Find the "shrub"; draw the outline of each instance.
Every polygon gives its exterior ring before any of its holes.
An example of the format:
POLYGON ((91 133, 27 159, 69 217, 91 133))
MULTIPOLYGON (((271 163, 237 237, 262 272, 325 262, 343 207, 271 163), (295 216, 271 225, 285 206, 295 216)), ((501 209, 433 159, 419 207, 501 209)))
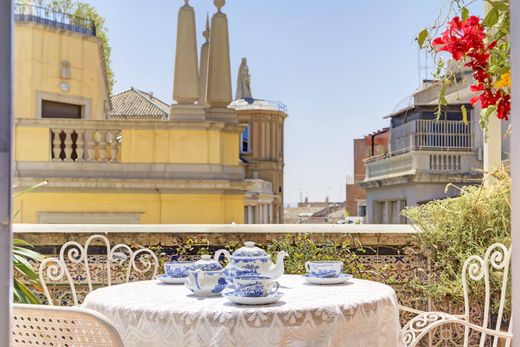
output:
MULTIPOLYGON (((497 242, 502 243, 509 247, 511 240, 511 230, 510 219, 511 215, 510 194, 511 179, 505 167, 489 175, 489 184, 483 183, 478 186, 467 186, 461 189, 459 197, 433 201, 418 207, 407 208, 403 213, 418 230, 419 243, 422 248, 421 252, 430 259, 431 269, 423 269, 426 276, 426 281, 418 279, 411 281, 409 285, 414 289, 436 301, 453 299, 457 302, 463 302, 463 289, 461 281, 461 276, 463 264, 470 255, 478 255, 483 256, 487 248, 497 242)), ((483 299, 483 285, 479 282, 469 281, 469 299, 483 299)), ((498 297, 501 286, 500 277, 490 275, 492 293, 498 297)))

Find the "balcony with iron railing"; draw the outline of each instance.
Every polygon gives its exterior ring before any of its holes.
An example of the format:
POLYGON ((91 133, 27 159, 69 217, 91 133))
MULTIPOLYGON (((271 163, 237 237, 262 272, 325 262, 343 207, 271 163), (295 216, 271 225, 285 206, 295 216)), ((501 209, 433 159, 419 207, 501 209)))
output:
POLYGON ((472 131, 472 123, 470 122, 439 120, 415 120, 394 128, 390 129, 390 153, 393 155, 414 150, 430 150, 453 151, 471 151, 473 146, 472 131))
POLYGON ((96 26, 93 20, 89 18, 85 18, 62 12, 50 8, 29 4, 18 3, 14 5, 14 18, 16 22, 30 22, 53 27, 61 30, 65 30, 90 36, 96 36, 96 26))

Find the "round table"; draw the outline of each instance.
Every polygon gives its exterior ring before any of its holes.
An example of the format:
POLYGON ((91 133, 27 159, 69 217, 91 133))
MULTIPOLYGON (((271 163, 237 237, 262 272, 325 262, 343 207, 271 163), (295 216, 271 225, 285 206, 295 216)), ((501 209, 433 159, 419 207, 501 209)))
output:
POLYGON ((280 291, 285 294, 279 302, 264 306, 242 306, 234 304, 221 296, 208 298, 195 297, 184 285, 169 285, 156 281, 147 281, 130 283, 97 289, 85 297, 84 307, 95 310, 107 316, 115 325, 127 347, 138 346, 217 346, 221 347, 234 346, 338 346, 361 347, 379 346, 392 347, 400 346, 399 339, 400 328, 396 294, 392 287, 371 281, 352 279, 347 284, 324 286, 307 284, 302 276, 286 275, 279 279, 280 291))

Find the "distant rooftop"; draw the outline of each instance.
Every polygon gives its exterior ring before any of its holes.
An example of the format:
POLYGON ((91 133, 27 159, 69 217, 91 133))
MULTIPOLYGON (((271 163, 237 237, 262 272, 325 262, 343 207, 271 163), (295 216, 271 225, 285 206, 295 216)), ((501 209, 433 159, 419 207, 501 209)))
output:
POLYGON ((14 18, 16 22, 31 22, 73 32, 91 36, 96 36, 96 27, 93 21, 88 18, 84 18, 61 12, 52 9, 31 4, 16 3, 14 6, 14 18))
POLYGON ((114 95, 111 97, 112 107, 110 114, 110 119, 125 119, 164 120, 168 119, 171 106, 157 98, 151 93, 144 92, 133 87, 130 89, 114 95))
POLYGON ((268 110, 279 111, 287 113, 287 106, 281 102, 264 100, 260 99, 247 98, 245 99, 241 99, 233 101, 228 107, 237 110, 268 110))

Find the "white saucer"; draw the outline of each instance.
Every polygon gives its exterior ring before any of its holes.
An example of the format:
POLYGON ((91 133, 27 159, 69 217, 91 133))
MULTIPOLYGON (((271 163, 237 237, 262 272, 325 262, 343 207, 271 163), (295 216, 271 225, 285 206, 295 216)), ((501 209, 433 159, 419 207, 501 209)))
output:
POLYGON ((327 278, 312 277, 307 274, 302 276, 306 279, 306 281, 312 284, 324 285, 341 284, 346 282, 352 278, 352 275, 348 274, 342 274, 337 277, 327 278))
POLYGON ((177 278, 173 277, 170 277, 165 274, 160 275, 156 276, 156 279, 164 283, 169 284, 184 284, 187 278, 188 277, 181 277, 177 278))
POLYGON ((274 303, 278 301, 284 294, 278 292, 265 297, 245 297, 239 296, 233 291, 226 291, 222 293, 225 298, 237 304, 246 305, 265 305, 274 303))

